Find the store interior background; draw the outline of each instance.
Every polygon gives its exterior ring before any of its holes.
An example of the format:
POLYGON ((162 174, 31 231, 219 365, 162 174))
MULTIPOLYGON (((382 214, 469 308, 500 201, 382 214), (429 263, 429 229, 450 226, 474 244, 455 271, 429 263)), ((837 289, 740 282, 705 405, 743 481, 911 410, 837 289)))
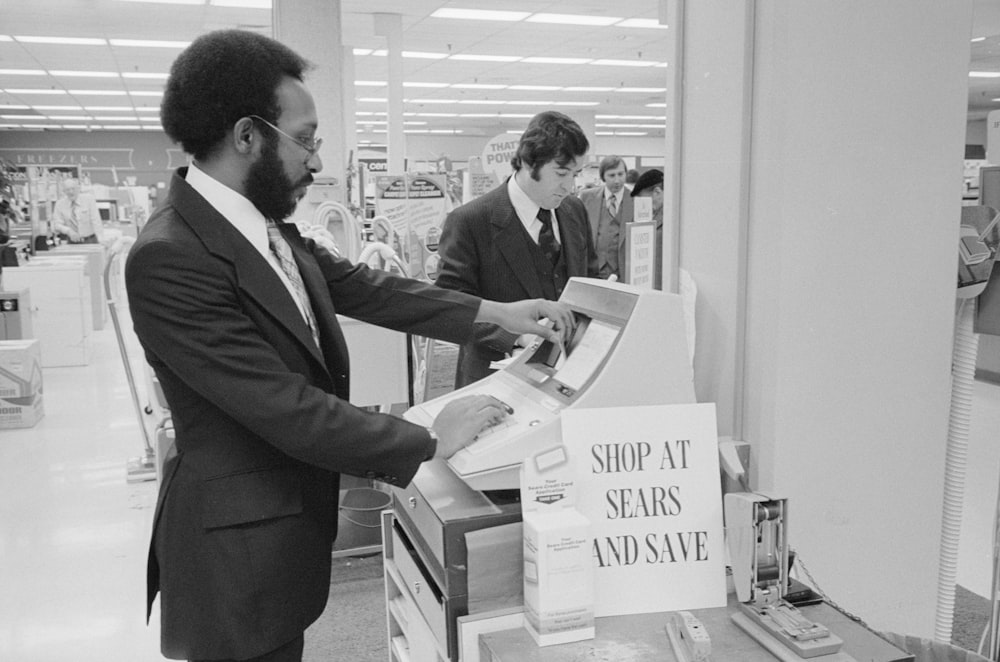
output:
MULTIPOLYGON (((595 103, 554 107, 576 118, 592 135, 592 154, 623 154, 667 170, 673 231, 668 261, 690 272, 699 288, 695 369, 698 400, 717 402, 720 433, 751 441, 756 482, 789 495, 794 511, 791 540, 827 593, 880 628, 931 637, 934 628, 945 444, 949 406, 956 226, 964 192, 964 145, 986 146, 986 112, 1000 108, 1000 78, 970 77, 970 70, 1000 74, 1000 6, 989 0, 942 2, 658 2, 647 0, 612 6, 597 1, 507 3, 506 10, 665 20, 668 29, 461 21, 431 17, 437 9, 479 5, 453 1, 288 2, 277 10, 96 0, 0 4, 0 155, 128 149, 128 167, 116 171, 160 192, 184 157, 151 122, 164 79, 124 75, 166 73, 178 47, 52 45, 20 40, 17 35, 187 41, 207 29, 241 27, 270 33, 276 23, 292 45, 341 53, 349 86, 317 93, 336 101, 322 120, 324 176, 342 177, 347 154, 386 139, 387 85, 389 57, 353 51, 386 48, 384 31, 395 23, 374 15, 399 15, 404 51, 449 58, 403 57, 404 99, 407 122, 404 153, 411 163, 431 166, 443 155, 460 164, 498 133, 522 130, 530 116, 547 106, 501 103, 508 100, 595 103), (624 60, 668 65, 522 63, 456 59, 463 54, 624 60), (510 85, 613 88, 605 91, 511 90, 510 85), (79 71, 120 72, 120 76, 80 77, 79 71), (19 92, 32 87, 54 90, 53 95, 19 92), (121 104, 130 110, 84 110, 121 104)), ((989 591, 992 518, 1000 469, 994 456, 972 467, 966 509, 959 583, 984 596, 989 591)), ((111 168, 89 169, 94 183, 112 184, 111 168)))

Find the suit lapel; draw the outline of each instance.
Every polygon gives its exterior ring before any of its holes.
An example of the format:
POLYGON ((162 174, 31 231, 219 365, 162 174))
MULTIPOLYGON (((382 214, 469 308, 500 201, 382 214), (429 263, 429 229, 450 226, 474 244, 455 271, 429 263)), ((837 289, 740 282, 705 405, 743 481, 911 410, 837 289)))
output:
POLYGON ((496 204, 492 205, 493 211, 491 219, 496 246, 508 265, 512 273, 527 293, 529 298, 540 298, 544 296, 542 286, 528 244, 529 239, 511 202, 505 185, 498 189, 496 204))
MULTIPOLYGON (((259 252, 213 207, 184 181, 182 174, 174 177, 170 193, 171 201, 179 214, 198 236, 208 251, 215 256, 231 264, 236 276, 238 286, 263 309, 271 313, 276 323, 301 343, 319 363, 325 367, 324 361, 298 308, 278 276, 259 252)), ((296 254, 296 260, 301 266, 302 260, 296 254)))

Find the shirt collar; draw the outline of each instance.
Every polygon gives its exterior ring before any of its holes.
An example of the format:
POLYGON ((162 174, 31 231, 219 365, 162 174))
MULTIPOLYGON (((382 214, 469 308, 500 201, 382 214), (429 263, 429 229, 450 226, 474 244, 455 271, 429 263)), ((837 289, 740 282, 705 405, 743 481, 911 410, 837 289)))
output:
POLYGON ((262 213, 244 196, 214 178, 191 162, 184 180, 214 208, 266 258, 269 251, 267 233, 267 222, 262 213))

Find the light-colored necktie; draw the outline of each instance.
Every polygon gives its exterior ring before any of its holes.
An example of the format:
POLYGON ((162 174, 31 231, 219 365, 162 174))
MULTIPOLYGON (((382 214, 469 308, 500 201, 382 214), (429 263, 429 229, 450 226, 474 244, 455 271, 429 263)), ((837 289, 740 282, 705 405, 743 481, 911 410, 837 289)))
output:
POLYGON ((608 210, 611 216, 611 217, 615 217, 617 212, 617 197, 613 195, 608 198, 608 210))
POLYGON ((297 265, 292 254, 291 248, 274 223, 269 222, 267 226, 268 242, 271 250, 277 258, 282 270, 288 278, 300 303, 304 318, 310 330, 315 343, 320 348, 318 329, 308 294, 305 288, 297 265))

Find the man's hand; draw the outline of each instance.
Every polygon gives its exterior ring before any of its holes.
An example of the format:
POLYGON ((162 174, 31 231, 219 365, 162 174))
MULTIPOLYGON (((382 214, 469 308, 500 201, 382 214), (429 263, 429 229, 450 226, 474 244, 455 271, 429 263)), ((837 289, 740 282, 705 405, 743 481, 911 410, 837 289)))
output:
POLYGON ((509 303, 505 303, 483 300, 479 312, 475 321, 496 324, 511 332, 521 334, 537 334, 557 344, 564 344, 571 337, 575 322, 572 311, 566 304, 542 299, 530 299, 509 303), (552 322, 551 328, 542 325, 540 321, 546 318, 552 322))
POLYGON ((454 399, 445 405, 434 421, 432 426, 439 438, 435 458, 448 458, 471 442, 477 434, 487 426, 497 424, 507 416, 509 407, 494 397, 486 395, 471 395, 454 399))

